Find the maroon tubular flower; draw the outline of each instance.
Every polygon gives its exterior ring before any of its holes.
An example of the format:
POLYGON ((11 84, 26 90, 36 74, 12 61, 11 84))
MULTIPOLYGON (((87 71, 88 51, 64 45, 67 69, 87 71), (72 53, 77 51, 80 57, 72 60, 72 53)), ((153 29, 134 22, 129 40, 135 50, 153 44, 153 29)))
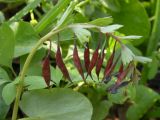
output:
POLYGON ((56 59, 56 63, 59 68, 63 74, 64 77, 68 79, 68 80, 72 82, 67 69, 63 61, 61 53, 59 43, 57 46, 56 59))
POLYGON ((86 82, 84 78, 83 70, 82 67, 80 59, 78 53, 76 44, 74 45, 73 56, 73 60, 76 67, 81 76, 84 81, 85 82, 86 82))

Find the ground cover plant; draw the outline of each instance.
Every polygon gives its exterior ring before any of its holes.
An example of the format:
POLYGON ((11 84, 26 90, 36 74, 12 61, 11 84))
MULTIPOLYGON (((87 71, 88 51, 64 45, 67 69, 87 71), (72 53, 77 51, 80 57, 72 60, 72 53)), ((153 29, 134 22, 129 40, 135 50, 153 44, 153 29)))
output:
POLYGON ((65 0, 0 0, 0 58, 0 120, 113 120, 117 119, 122 120, 146 120, 157 119, 160 117, 159 113, 160 109, 159 84, 159 63, 160 55, 159 51, 160 29, 160 0, 149 0, 151 1, 140 0, 65 0))

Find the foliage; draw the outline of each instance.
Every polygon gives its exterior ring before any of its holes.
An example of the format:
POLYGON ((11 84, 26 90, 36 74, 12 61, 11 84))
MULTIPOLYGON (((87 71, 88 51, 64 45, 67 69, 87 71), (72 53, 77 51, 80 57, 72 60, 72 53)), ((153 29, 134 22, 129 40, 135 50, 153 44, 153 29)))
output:
POLYGON ((26 1, 0 0, 2 7, 0 14, 0 58, 0 119, 25 120, 37 120, 41 119, 50 120, 102 120, 117 116, 121 120, 134 120, 155 118, 159 117, 158 113, 159 109, 159 93, 146 86, 147 80, 155 77, 159 68, 160 53, 157 49, 159 41, 159 30, 160 6, 159 8, 160 1, 130 0, 69 0, 50 1, 48 0, 30 0, 26 1), (137 69, 143 65, 142 80, 140 77, 141 69, 137 69), (149 8, 154 12, 148 12, 149 8), (154 19, 149 19, 155 15, 154 19), (9 12, 13 9, 13 13, 9 12))

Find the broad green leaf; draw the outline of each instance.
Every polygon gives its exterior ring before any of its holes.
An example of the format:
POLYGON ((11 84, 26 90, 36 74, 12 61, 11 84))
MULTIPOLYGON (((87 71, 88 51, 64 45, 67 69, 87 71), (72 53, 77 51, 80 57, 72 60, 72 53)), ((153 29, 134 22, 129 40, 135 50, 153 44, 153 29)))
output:
POLYGON ((72 14, 73 11, 75 7, 76 3, 75 1, 72 1, 64 13, 61 18, 57 23, 56 29, 57 28, 58 28, 65 22, 67 17, 71 14, 72 14))
POLYGON ((59 68, 57 67, 55 68, 51 67, 51 79, 58 87, 60 83, 60 80, 62 79, 63 75, 59 68))
POLYGON ((145 57, 140 56, 136 56, 135 55, 134 60, 139 62, 144 63, 152 62, 152 59, 145 57))
MULTIPOLYGON (((16 15, 13 16, 9 21, 10 23, 14 21, 14 22, 17 21, 18 21, 24 16, 31 10, 32 10, 40 4, 41 0, 32 0, 32 2, 29 2, 28 5, 18 12, 17 11, 16 15)), ((11 1, 16 1, 14 0, 8 0, 11 1)), ((18 1, 22 1, 20 0, 15 0, 18 1)), ((5 1, 6 1, 7 0, 5 0, 5 1)), ((25 29, 24 28, 24 30, 25 30, 25 29)))
POLYGON ((135 56, 131 50, 127 47, 124 45, 122 46, 121 55, 122 61, 124 65, 128 64, 129 63, 133 60, 135 56))
POLYGON ((9 81, 2 79, 0 79, 0 86, 4 84, 9 82, 9 81))
MULTIPOLYGON (((41 76, 42 74, 42 61, 46 54, 46 50, 42 48, 43 49, 39 49, 35 54, 31 62, 27 72, 26 75, 33 76, 41 76)), ((28 55, 29 54, 25 55, 24 55, 20 57, 20 69, 22 69, 28 55)))
POLYGON ((9 110, 10 106, 8 105, 6 105, 6 104, 2 98, 2 90, 4 86, 5 85, 1 86, 0 87, 0 120, 5 120, 5 118, 9 110))
POLYGON ((65 9, 71 1, 72 0, 59 0, 55 7, 54 7, 49 11, 47 13, 40 21, 35 27, 36 32, 39 33, 43 31, 49 24, 53 23, 53 22, 62 11, 63 13, 63 9, 65 9))
POLYGON ((144 7, 141 4, 138 0, 127 0, 129 2, 126 2, 126 0, 117 0, 115 1, 117 2, 113 4, 119 4, 118 5, 119 11, 114 11, 114 10, 109 8, 110 10, 108 11, 113 18, 115 24, 120 24, 126 26, 118 30, 126 35, 137 35, 142 36, 144 37, 139 40, 137 40, 131 41, 135 44, 133 45, 138 45, 142 43, 146 38, 148 38, 150 31, 150 24, 149 19, 144 7))
POLYGON ((82 44, 86 42, 89 42, 90 36, 91 38, 91 33, 86 29, 80 28, 76 27, 78 28, 73 28, 74 33, 75 33, 79 40, 82 44))
POLYGON ((111 25, 104 27, 100 27, 100 31, 103 33, 107 33, 114 32, 114 31, 119 29, 119 28, 123 27, 123 25, 113 24, 115 25, 111 25))
POLYGON ((4 69, 0 67, 0 86, 4 84, 5 83, 11 82, 10 81, 9 77, 7 73, 4 69))
POLYGON ((113 22, 113 18, 111 17, 106 17, 102 18, 99 18, 92 21, 88 22, 88 24, 91 24, 99 26, 105 26, 111 24, 113 22))
MULTIPOLYGON (((73 40, 74 34, 72 30, 70 29, 65 29, 67 30, 63 30, 63 31, 59 33, 60 39, 60 43, 62 41, 63 42, 67 41, 68 43, 69 40, 73 40)), ((52 38, 53 41, 57 41, 58 37, 57 35, 54 35, 52 38)), ((53 43, 52 44, 53 46, 53 43)))
POLYGON ((151 106, 153 106, 154 103, 159 99, 159 95, 155 92, 151 90, 151 89, 141 85, 140 87, 140 85, 136 87, 136 96, 134 100, 135 103, 129 107, 129 108, 126 115, 127 119, 128 120, 138 120, 149 110, 151 106))
POLYGON ((2 91, 2 95, 3 99, 7 105, 10 105, 12 103, 15 98, 16 94, 16 86, 13 82, 11 83, 7 83, 9 84, 5 85, 2 91))
POLYGON ((16 36, 15 37, 16 41, 14 53, 14 57, 18 57, 23 55, 29 53, 33 47, 34 47, 36 43, 39 39, 40 38, 36 33, 33 28, 29 23, 21 21, 22 22, 17 23, 17 28, 13 28, 15 29, 15 32, 16 36))
POLYGON ((38 117, 39 119, 48 120, 91 120, 92 113, 92 109, 93 109, 91 104, 87 98, 81 94, 70 89, 58 88, 54 88, 56 89, 45 89, 29 91, 24 93, 20 102, 20 107, 23 112, 28 116, 32 118, 34 118, 38 117))
POLYGON ((44 88, 48 87, 47 86, 43 77, 39 76, 27 76, 26 78, 25 76, 24 84, 28 90, 40 89, 44 88))
POLYGON ((0 65, 4 66, 11 67, 12 63, 13 56, 14 52, 14 47, 15 43, 14 34, 10 27, 6 24, 5 23, 1 25, 0 28, 0 65))
POLYGON ((123 40, 124 39, 125 40, 129 39, 133 40, 134 39, 138 39, 142 38, 142 36, 130 35, 131 36, 126 36, 118 37, 123 40))
POLYGON ((106 119, 104 118, 108 115, 109 111, 110 107, 111 109, 112 103, 110 102, 105 100, 103 101, 102 101, 93 106, 94 108, 94 112, 92 118, 92 120, 101 120, 106 119))
POLYGON ((0 67, 0 79, 4 79, 9 81, 10 79, 7 73, 4 69, 0 67))

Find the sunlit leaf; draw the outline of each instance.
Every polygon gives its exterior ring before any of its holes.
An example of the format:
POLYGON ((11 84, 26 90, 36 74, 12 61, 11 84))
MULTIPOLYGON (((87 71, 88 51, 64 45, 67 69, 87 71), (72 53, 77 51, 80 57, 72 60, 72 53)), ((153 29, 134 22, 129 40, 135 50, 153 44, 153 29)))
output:
POLYGON ((87 29, 79 28, 73 28, 74 33, 75 33, 79 40, 82 44, 86 42, 89 42, 90 36, 91 38, 91 34, 87 29))
POLYGON ((113 25, 108 26, 104 27, 100 27, 100 31, 103 33, 107 33, 114 32, 114 31, 119 29, 120 28, 124 26, 122 25, 115 24, 113 25))
POLYGON ((76 2, 74 1, 72 1, 64 13, 61 18, 57 23, 57 24, 56 28, 60 27, 65 21, 68 16, 72 13, 76 4, 76 2))
POLYGON ((152 59, 145 57, 140 56, 136 56, 135 55, 134 60, 142 63, 152 62, 152 59))
POLYGON ((91 24, 99 26, 104 26, 108 25, 112 23, 113 19, 112 17, 106 17, 102 18, 99 18, 92 21, 88 22, 88 24, 91 24))
POLYGON ((123 40, 123 39, 125 40, 132 39, 130 40, 135 39, 139 39, 143 37, 141 36, 132 35, 130 36, 126 36, 118 37, 123 40))
POLYGON ((125 66, 127 64, 134 60, 135 55, 133 53, 129 48, 124 45, 122 46, 121 55, 122 61, 125 66))

